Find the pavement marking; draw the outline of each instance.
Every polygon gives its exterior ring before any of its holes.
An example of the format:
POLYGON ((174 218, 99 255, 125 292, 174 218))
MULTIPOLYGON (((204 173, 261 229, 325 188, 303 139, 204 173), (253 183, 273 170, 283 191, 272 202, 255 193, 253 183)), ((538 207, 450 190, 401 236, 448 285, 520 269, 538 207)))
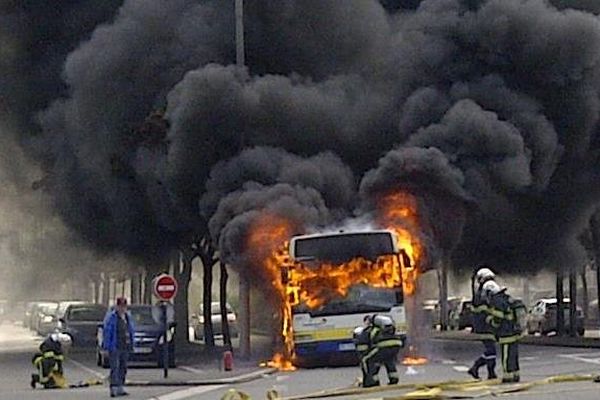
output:
POLYGON ((148 400, 179 400, 188 398, 197 395, 219 389, 224 387, 227 385, 211 385, 207 386, 201 386, 185 389, 170 393, 149 398, 148 400))
MULTIPOLYGON (((149 398, 148 400, 179 400, 189 398, 196 395, 212 391, 226 387, 231 385, 229 384, 216 384, 218 385, 199 386, 180 390, 166 394, 149 398)), ((252 377, 256 377, 258 373, 263 373, 263 371, 254 371, 249 373, 233 377, 232 379, 243 380, 252 377)))
POLYGON ((83 370, 95 376, 100 379, 106 379, 105 375, 95 370, 88 367, 81 363, 70 358, 67 358, 67 361, 73 364, 83 370))
POLYGON ((559 357, 571 359, 587 363, 596 364, 600 364, 600 353, 576 353, 578 354, 573 354, 559 355, 559 357))
POLYGON ((177 366, 177 369, 180 369, 189 372, 191 372, 196 374, 200 374, 205 373, 205 370, 200 369, 192 367, 186 366, 177 366))
POLYGON ((467 372, 469 369, 469 367, 461 365, 457 366, 453 366, 453 369, 458 372, 467 372))

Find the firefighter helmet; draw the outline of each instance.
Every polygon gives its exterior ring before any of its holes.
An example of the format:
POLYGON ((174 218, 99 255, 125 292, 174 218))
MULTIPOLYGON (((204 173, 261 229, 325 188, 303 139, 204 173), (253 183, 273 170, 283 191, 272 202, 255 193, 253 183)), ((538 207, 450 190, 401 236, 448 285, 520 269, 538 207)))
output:
POLYGON ((476 282, 481 285, 487 281, 492 280, 495 278, 495 274, 491 269, 486 267, 482 267, 476 272, 475 279, 476 282))
POLYGON ((494 281, 490 279, 490 281, 485 282, 482 287, 483 293, 484 293, 486 297, 492 296, 502 291, 504 289, 494 281))

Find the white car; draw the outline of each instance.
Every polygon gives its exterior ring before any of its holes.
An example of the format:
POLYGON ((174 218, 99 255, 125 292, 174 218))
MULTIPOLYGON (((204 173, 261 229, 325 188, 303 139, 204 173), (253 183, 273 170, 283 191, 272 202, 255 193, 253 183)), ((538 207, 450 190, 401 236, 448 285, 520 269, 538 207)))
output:
MULTIPOLYGON (((198 340, 204 340, 204 321, 203 307, 201 304, 198 308, 198 313, 192 316, 193 320, 194 339, 198 340)), ((213 329, 214 336, 222 335, 221 311, 219 302, 211 302, 211 318, 213 329)), ((237 323, 237 316, 230 304, 226 303, 227 317, 229 327, 229 331, 232 338, 238 337, 239 333, 237 323)))

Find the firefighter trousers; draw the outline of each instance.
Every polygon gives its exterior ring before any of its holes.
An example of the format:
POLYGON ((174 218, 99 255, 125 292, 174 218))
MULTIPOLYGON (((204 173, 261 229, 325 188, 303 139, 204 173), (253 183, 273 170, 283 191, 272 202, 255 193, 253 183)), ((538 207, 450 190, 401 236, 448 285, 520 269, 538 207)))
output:
POLYGON ((495 379, 496 377, 495 371, 496 361, 496 345, 494 339, 483 339, 482 342, 484 349, 483 353, 475 362, 472 368, 476 375, 478 374, 478 369, 485 365, 487 367, 488 379, 495 379))
POLYGON ((382 348, 376 347, 374 348, 362 359, 361 364, 363 371, 364 380, 363 381, 363 387, 378 386, 380 383, 378 374, 381 364, 385 367, 388 376, 389 384, 396 384, 399 380, 399 376, 396 365, 396 361, 400 348, 399 346, 391 346, 382 348))
POLYGON ((503 380, 519 380, 519 360, 518 345, 518 341, 513 341, 506 343, 502 343, 502 340, 500 343, 501 348, 501 352, 503 373, 503 380))

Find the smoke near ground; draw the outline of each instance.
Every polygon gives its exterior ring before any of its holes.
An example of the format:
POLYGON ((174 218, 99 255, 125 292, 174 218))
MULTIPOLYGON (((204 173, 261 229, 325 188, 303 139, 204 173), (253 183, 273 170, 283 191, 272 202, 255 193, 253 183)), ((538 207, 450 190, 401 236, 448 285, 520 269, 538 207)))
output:
MULTIPOLYGON (((25 147, 27 154, 41 163, 45 176, 43 189, 52 199, 53 207, 79 237, 105 251, 142 257, 151 248, 157 256, 208 227, 208 220, 230 222, 252 211, 246 204, 258 193, 269 193, 254 206, 267 209, 271 202, 283 213, 306 208, 323 219, 356 212, 359 201, 352 198, 360 180, 361 201, 388 188, 405 188, 418 197, 435 247, 452 256, 457 267, 493 263, 500 270, 522 272, 582 265, 583 252, 577 238, 600 200, 598 117, 600 115, 600 26, 595 9, 581 0, 246 1, 246 68, 235 67, 233 2, 178 0, 172 2, 125 0, 118 10, 91 8, 97 28, 83 29, 69 49, 59 51, 52 46, 35 59, 42 70, 44 65, 62 67, 44 69, 63 89, 51 89, 36 119, 30 109, 9 108, 11 113, 24 117, 44 133, 33 140, 30 130, 20 130, 19 141, 38 145, 25 147), (138 128, 153 111, 164 110, 165 129, 155 142, 149 143, 138 136, 138 128), (272 195, 285 192, 286 204, 280 203, 272 195), (261 150, 264 145, 282 150, 261 150), (353 190, 345 183, 355 179, 353 190), (248 146, 257 149, 240 154, 248 146), (321 161, 334 167, 318 167, 321 161), (218 163, 240 155, 238 160, 218 163)), ((31 73, 19 73, 20 58, 2 57, 2 72, 11 71, 15 84, 32 93, 31 73)), ((228 223, 211 222, 211 235, 221 243, 222 250, 230 249, 223 238, 228 223)), ((2 41, 23 49, 24 41, 3 33, 2 41)), ((3 18, 16 18, 14 13, 3 14, 3 18)))

